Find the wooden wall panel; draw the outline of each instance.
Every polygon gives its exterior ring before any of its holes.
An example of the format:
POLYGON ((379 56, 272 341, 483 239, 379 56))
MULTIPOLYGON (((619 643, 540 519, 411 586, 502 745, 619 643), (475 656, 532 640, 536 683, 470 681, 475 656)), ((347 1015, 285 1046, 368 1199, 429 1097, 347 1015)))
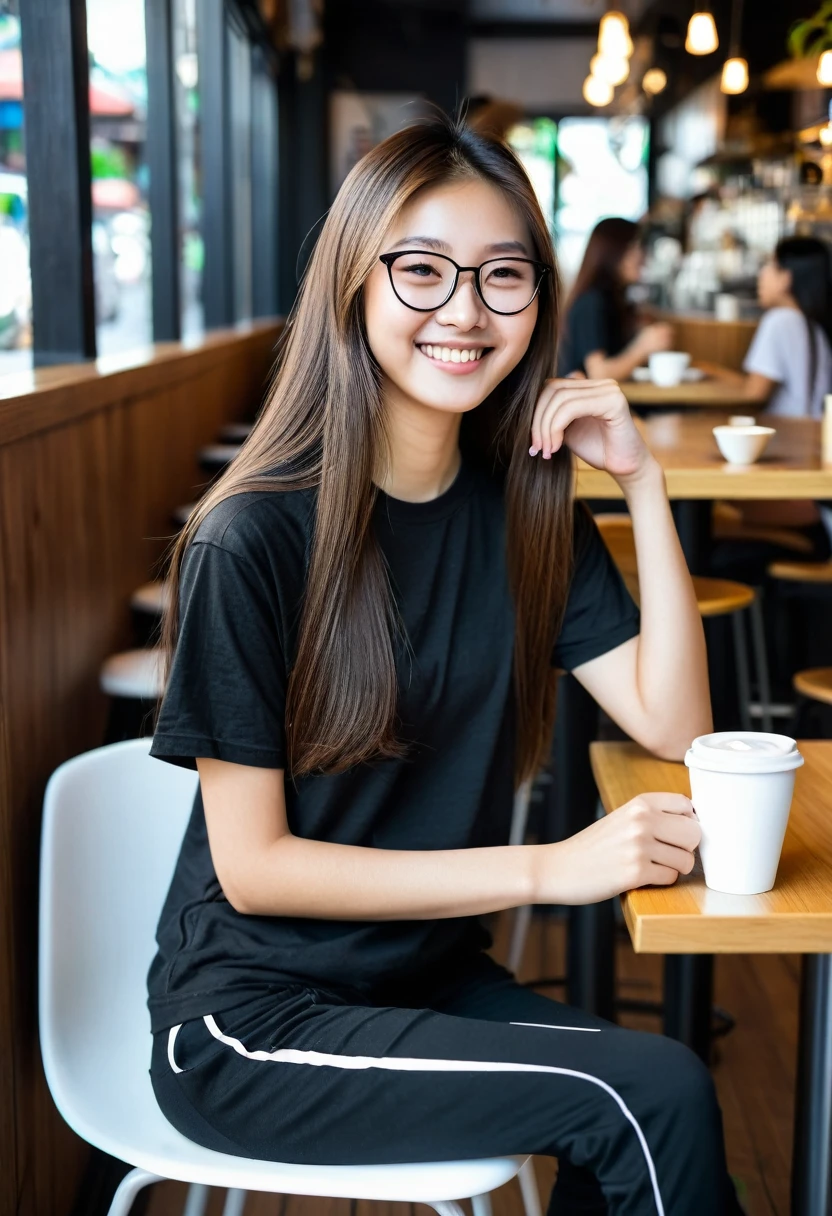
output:
POLYGON ((719 322, 714 319, 679 316, 669 314, 664 318, 672 323, 676 332, 675 347, 690 353, 692 361, 710 362, 738 371, 742 370, 742 363, 756 329, 756 321, 719 322))
POLYGON ((274 322, 244 332, 213 335, 200 349, 157 347, 147 360, 108 374, 100 369, 53 369, 36 375, 26 391, 0 399, 0 1216, 67 1216, 89 1153, 54 1111, 41 1070, 37 1041, 36 992, 37 885, 41 801, 47 777, 62 760, 101 743, 107 705, 98 690, 98 668, 108 653, 130 644, 129 594, 153 575, 172 535, 171 509, 196 495, 201 478, 195 459, 199 447, 214 440, 220 424, 250 416, 260 403, 279 327, 274 322))

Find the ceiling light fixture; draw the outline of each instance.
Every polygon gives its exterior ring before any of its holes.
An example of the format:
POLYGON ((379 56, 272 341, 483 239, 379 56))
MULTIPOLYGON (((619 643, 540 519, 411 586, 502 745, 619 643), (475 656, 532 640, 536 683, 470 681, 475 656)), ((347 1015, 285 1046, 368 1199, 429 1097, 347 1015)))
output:
POLYGON ((598 46, 599 53, 609 58, 629 58, 633 52, 633 45, 629 30, 629 24, 626 16, 621 11, 611 10, 602 16, 599 27, 598 46))
POLYGON ((596 76, 590 75, 585 79, 582 91, 585 101, 592 106, 600 107, 608 105, 613 99, 613 88, 608 82, 596 76))
POLYGON ((661 93, 667 85, 667 78, 666 74, 662 69, 654 67, 645 72, 642 81, 642 86, 645 92, 649 94, 654 95, 661 93))
POLYGON ((689 22, 685 44, 685 48, 688 53, 695 55, 703 55, 713 53, 718 47, 719 43, 717 31, 713 15, 707 11, 699 11, 692 15, 689 22))
POLYGON ((820 56, 817 69, 817 79, 820 84, 824 86, 832 86, 832 50, 826 50, 820 56))
POLYGON ((723 93, 731 95, 741 94, 748 88, 749 76, 747 60, 739 55, 741 36, 742 14, 742 0, 732 0, 731 21, 730 56, 723 66, 720 87, 723 93))
POLYGON ((613 57, 598 52, 590 61, 590 74, 604 81, 615 87, 625 82, 629 75, 630 68, 629 61, 625 56, 613 57))

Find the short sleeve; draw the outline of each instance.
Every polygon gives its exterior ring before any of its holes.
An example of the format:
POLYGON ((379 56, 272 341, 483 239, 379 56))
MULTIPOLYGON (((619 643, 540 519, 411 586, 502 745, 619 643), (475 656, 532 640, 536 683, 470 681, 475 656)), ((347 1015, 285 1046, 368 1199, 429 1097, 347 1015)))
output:
POLYGON ((801 334, 792 332, 791 318, 782 315, 785 310, 775 309, 764 314, 759 323, 743 363, 743 369, 747 372, 759 374, 777 383, 784 383, 788 378, 789 360, 803 355, 803 346, 800 342, 801 334))
POLYGON ((286 670, 274 599, 258 570, 246 560, 215 543, 196 541, 191 544, 183 561, 180 585, 180 622, 177 642, 150 754, 173 763, 194 769, 196 757, 209 757, 258 767, 285 768, 285 696, 286 670))
POLYGON ((618 571, 589 512, 579 505, 575 511, 574 570, 561 629, 553 654, 553 664, 568 671, 604 654, 638 635, 640 626, 639 612, 618 571))

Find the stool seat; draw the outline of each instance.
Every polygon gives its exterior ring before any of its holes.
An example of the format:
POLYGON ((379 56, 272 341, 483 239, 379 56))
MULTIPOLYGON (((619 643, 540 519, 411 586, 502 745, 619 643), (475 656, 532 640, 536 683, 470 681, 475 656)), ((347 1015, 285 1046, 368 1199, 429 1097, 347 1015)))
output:
POLYGON ((158 649, 136 649, 118 653, 109 657, 102 666, 99 679, 101 690, 109 696, 150 701, 157 700, 163 692, 163 650, 158 649))
POLYGON ((198 463, 203 470, 216 472, 225 468, 239 454, 241 444, 214 444, 201 448, 198 457, 198 463))
MULTIPOLYGON (((599 513, 594 518, 603 539, 633 598, 638 602, 638 579, 636 553, 631 518, 627 514, 599 513)), ((738 582, 695 575, 692 580, 700 614, 704 617, 726 615, 749 607, 755 599, 755 592, 751 587, 738 582)))
POLYGON ((749 586, 733 581, 693 575, 692 580, 698 608, 701 616, 710 617, 730 614, 749 607, 755 599, 755 590, 749 586))
POLYGON ((712 532, 715 540, 755 541, 772 545, 798 553, 808 554, 812 552, 812 542, 808 537, 796 529, 786 527, 757 525, 746 523, 738 509, 725 502, 714 502, 712 514, 712 532))
POLYGON ((254 424, 250 422, 234 422, 223 425, 218 434, 218 443, 223 444, 240 445, 248 438, 253 428, 254 424))
POLYGON ((796 691, 808 698, 828 704, 832 704, 832 668, 813 668, 796 673, 793 679, 793 684, 796 691))
POLYGON ((154 616, 159 616, 164 612, 168 605, 170 597, 168 584, 160 579, 142 585, 131 595, 130 606, 132 610, 154 616))
POLYGON ((808 562, 778 561, 769 565, 768 572, 771 577, 792 582, 803 582, 817 584, 832 584, 832 561, 820 562, 808 562))
POLYGON ((177 506, 172 513, 172 520, 179 528, 184 527, 197 504, 192 502, 177 506))

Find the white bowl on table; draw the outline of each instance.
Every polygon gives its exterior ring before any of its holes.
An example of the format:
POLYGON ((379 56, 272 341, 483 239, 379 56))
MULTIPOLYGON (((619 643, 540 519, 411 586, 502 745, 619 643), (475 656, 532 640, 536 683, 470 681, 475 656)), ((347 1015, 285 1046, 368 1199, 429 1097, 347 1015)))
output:
POLYGON ((725 460, 734 465, 750 465, 760 458, 771 438, 776 432, 775 428, 753 425, 721 425, 713 428, 713 433, 718 447, 725 460))

